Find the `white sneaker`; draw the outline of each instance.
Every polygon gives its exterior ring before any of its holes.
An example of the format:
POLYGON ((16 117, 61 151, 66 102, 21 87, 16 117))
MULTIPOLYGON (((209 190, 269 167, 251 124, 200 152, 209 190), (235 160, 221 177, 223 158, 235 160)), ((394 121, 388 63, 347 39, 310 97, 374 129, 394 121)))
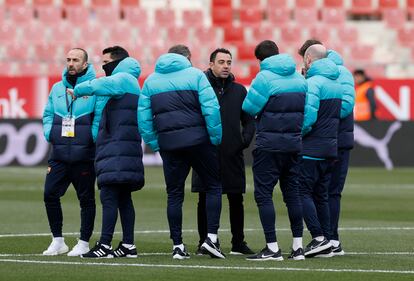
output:
POLYGON ((65 244, 64 239, 63 237, 56 237, 58 238, 53 238, 53 239, 51 243, 48 248, 44 251, 43 250, 43 255, 48 256, 53 256, 61 254, 68 252, 69 249, 67 245, 65 244))
POLYGON ((78 240, 78 242, 67 255, 72 257, 79 256, 83 254, 85 254, 90 251, 89 247, 89 243, 85 241, 81 240, 78 240))

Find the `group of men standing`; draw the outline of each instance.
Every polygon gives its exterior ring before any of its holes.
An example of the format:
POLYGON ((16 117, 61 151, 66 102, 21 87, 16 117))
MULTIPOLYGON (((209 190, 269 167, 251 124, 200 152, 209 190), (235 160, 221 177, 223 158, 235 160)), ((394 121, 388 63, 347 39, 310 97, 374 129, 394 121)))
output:
POLYGON ((162 157, 167 194, 167 215, 173 247, 173 259, 186 259, 191 257, 182 240, 182 209, 185 180, 193 168, 192 191, 199 193, 197 217, 200 240, 196 254, 207 254, 215 258, 225 258, 218 237, 222 194, 228 194, 232 240, 231 254, 246 254, 248 260, 283 260, 277 241, 275 224, 276 216, 272 198, 275 185, 279 181, 284 201, 287 207, 293 237, 292 250, 288 258, 298 260, 316 256, 328 257, 343 254, 337 231, 338 227, 341 194, 348 168, 349 152, 353 142, 353 107, 354 101, 353 78, 336 52, 327 50, 318 40, 308 40, 299 51, 304 59, 304 77, 297 72, 294 60, 288 54, 280 54, 277 45, 267 39, 256 46, 255 55, 260 62, 260 69, 249 90, 237 83, 231 71, 232 53, 220 47, 210 55, 209 69, 205 73, 191 66, 191 51, 185 45, 175 45, 157 59, 154 73, 146 79, 141 92, 137 79, 141 73, 139 63, 128 55, 126 50, 118 46, 104 49, 102 58, 105 77, 97 78, 84 50, 77 47, 69 51, 62 81, 53 86, 43 117, 45 138, 53 145, 45 185, 44 200, 53 239, 43 255, 58 255, 69 251, 62 234, 63 217, 60 201, 71 182, 75 187, 81 207, 81 238, 67 255, 88 258, 117 257, 137 257, 137 251, 134 242, 134 228, 135 214, 131 193, 144 187, 141 139, 162 157), (248 246, 244 238, 244 218, 243 195, 246 185, 243 151, 252 141, 256 130, 253 159, 254 193, 267 246, 256 255, 248 246), (89 240, 92 234, 95 215, 94 187, 96 175, 102 205, 102 236, 93 248, 89 250, 89 240), (123 236, 116 250, 110 247, 119 210, 123 236), (304 219, 313 239, 304 249, 302 243, 304 219))

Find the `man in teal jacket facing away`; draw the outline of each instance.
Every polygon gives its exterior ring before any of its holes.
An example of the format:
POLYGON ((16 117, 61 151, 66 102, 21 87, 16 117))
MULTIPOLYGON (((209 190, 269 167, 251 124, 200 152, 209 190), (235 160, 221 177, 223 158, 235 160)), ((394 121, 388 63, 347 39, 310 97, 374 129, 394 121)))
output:
POLYGON ((85 50, 78 48, 74 48, 68 52, 66 59, 67 66, 63 72, 61 81, 53 85, 43 116, 43 127, 46 140, 51 143, 52 148, 48 163, 48 171, 46 177, 44 192, 44 200, 48 219, 53 238, 52 242, 42 255, 56 255, 66 253, 69 249, 65 243, 62 233, 63 217, 60 199, 65 193, 71 182, 76 191, 81 207, 81 220, 80 239, 74 248, 69 252, 67 256, 78 256, 89 251, 89 240, 93 231, 95 215, 95 195, 94 191, 95 177, 94 161, 95 155, 95 143, 96 135, 93 129, 99 122, 96 113, 98 105, 94 96, 90 97, 74 100, 66 93, 66 89, 72 89, 78 84, 95 78, 95 72, 93 66, 88 63, 88 56, 85 50))
POLYGON ((284 201, 287 207, 293 236, 292 251, 289 257, 295 260, 303 260, 304 256, 302 243, 303 223, 301 200, 299 193, 298 172, 298 160, 302 145, 301 132, 304 115, 305 94, 307 90, 306 80, 296 70, 296 66, 292 57, 286 54, 280 54, 277 46, 273 41, 265 40, 258 45, 255 50, 255 57, 260 60, 260 71, 254 80, 242 106, 243 110, 256 118, 256 141, 253 156, 254 193, 265 236, 266 246, 261 252, 246 259, 255 261, 270 260, 282 261, 283 258, 277 242, 275 226, 276 217, 272 197, 274 187, 279 180, 284 201))
POLYGON ((221 187, 217 147, 221 143, 222 133, 219 104, 215 93, 203 72, 191 66, 190 58, 191 54, 188 48, 182 45, 177 45, 170 48, 169 53, 161 56, 156 63, 155 72, 148 77, 144 84, 142 94, 139 100, 138 115, 139 129, 144 140, 154 151, 159 151, 163 161, 164 175, 167 187, 168 200, 167 213, 170 230, 170 237, 173 241, 173 258, 182 260, 190 257, 183 243, 182 234, 182 205, 184 198, 184 191, 185 181, 192 167, 207 185, 206 194, 207 230, 208 234, 202 246, 213 257, 226 258, 221 251, 217 235, 221 209, 221 187))
POLYGON ((95 247, 81 257, 85 258, 138 257, 134 239, 135 212, 131 193, 142 188, 144 184, 144 170, 142 159, 141 137, 138 132, 137 117, 137 107, 140 90, 137 80, 141 71, 138 61, 130 57, 127 51, 121 47, 115 46, 103 49, 103 66, 106 76, 77 85, 74 90, 74 96, 79 97, 87 95, 96 95, 97 99, 102 101, 99 114, 100 120, 96 144, 96 158, 95 163, 98 185, 103 212, 102 217, 102 227, 101 236, 95 247), (116 249, 112 251, 111 244, 119 210, 123 233, 122 239, 116 249))

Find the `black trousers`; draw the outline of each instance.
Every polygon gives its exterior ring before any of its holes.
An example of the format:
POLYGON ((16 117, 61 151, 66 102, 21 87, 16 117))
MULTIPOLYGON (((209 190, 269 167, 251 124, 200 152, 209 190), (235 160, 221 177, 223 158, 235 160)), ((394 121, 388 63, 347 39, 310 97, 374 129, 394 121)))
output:
MULTIPOLYGON (((227 196, 229 203, 229 210, 230 224, 232 236, 232 245, 240 245, 244 240, 244 218, 243 193, 228 193, 227 196)), ((206 193, 200 191, 199 195, 199 199, 197 207, 197 218, 199 238, 199 247, 203 243, 207 236, 207 223, 206 200, 206 193)))
POLYGON ((217 234, 219 226, 221 210, 221 195, 222 189, 219 171, 219 164, 217 154, 217 148, 210 144, 202 144, 195 146, 189 147, 172 151, 159 151, 163 161, 164 176, 167 188, 168 201, 167 204, 167 214, 170 230, 170 237, 173 241, 174 245, 178 245, 182 243, 182 206, 184 199, 184 193, 185 181, 192 167, 207 185, 206 195, 207 225, 208 233, 212 233, 217 234))
POLYGON ((66 192, 71 182, 75 189, 80 205, 81 228, 80 229, 80 239, 84 241, 89 241, 93 231, 96 211, 95 198, 95 171, 93 162, 79 162, 70 164, 56 161, 49 161, 48 173, 46 177, 44 189, 44 201, 50 228, 54 237, 62 237, 63 217, 60 199, 66 192))

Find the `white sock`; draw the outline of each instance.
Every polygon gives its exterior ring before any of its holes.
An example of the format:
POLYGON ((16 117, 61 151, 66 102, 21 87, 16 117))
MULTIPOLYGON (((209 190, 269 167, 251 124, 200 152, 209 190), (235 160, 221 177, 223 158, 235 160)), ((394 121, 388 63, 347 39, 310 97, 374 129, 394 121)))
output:
POLYGON ((180 244, 178 245, 173 245, 173 250, 178 247, 179 249, 180 247, 180 250, 184 251, 184 244, 180 244))
POLYGON ((278 243, 277 242, 273 242, 271 243, 267 243, 267 247, 273 252, 275 253, 279 251, 278 243))
POLYGON ((78 242, 78 244, 86 247, 89 247, 89 242, 85 241, 79 239, 78 242))
POLYGON ((130 248, 134 245, 132 244, 130 244, 122 243, 123 246, 129 249, 130 248))
POLYGON ((294 237, 293 240, 292 249, 295 251, 300 248, 303 248, 302 241, 302 237, 294 237))
POLYGON ((340 243, 338 240, 330 240, 331 243, 333 247, 338 247, 340 243))
POLYGON ((317 240, 319 242, 323 241, 325 238, 324 236, 318 236, 313 239, 317 240))
POLYGON ((64 237, 53 237, 53 241, 59 243, 64 243, 64 237))
POLYGON ((207 236, 209 239, 210 237, 210 240, 214 243, 218 242, 217 241, 217 234, 208 233, 207 236))
POLYGON ((107 249, 110 249, 112 247, 110 245, 100 244, 107 249))

